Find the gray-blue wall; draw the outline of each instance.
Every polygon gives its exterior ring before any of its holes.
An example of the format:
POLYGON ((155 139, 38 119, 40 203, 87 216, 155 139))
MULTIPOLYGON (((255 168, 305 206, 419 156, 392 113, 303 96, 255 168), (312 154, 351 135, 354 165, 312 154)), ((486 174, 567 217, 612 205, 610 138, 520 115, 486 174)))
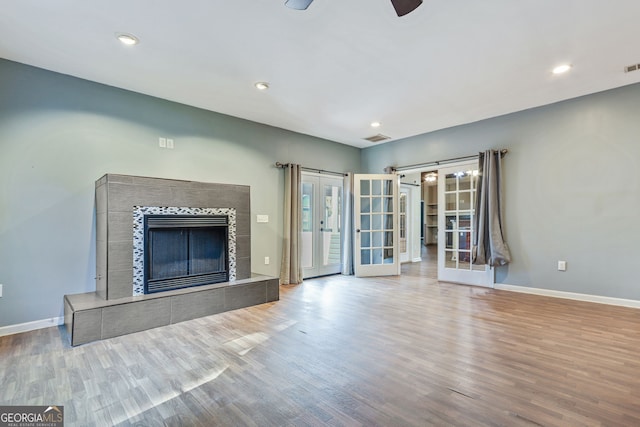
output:
POLYGON ((507 237, 515 262, 497 271, 497 283, 640 300, 640 289, 634 268, 640 253, 636 241, 640 233, 640 178, 637 172, 640 159, 640 85, 634 85, 573 100, 376 146, 363 150, 94 83, 0 59, 0 283, 4 284, 4 294, 0 301, 0 327, 62 315, 62 295, 95 290, 94 181, 105 173, 111 173, 251 185, 252 214, 268 214, 269 224, 252 223, 252 269, 259 274, 278 275, 281 246, 283 173, 272 166, 277 161, 291 161, 322 169, 379 173, 388 165, 399 166, 469 155, 488 148, 509 148, 505 161, 507 237), (175 139, 175 150, 157 148, 159 136, 175 139), (568 272, 557 272, 556 261, 568 260, 568 272), (271 257, 271 265, 263 265, 264 256, 271 257))
POLYGON ((513 264, 497 269, 496 282, 505 284, 628 299, 640 300, 640 278, 635 268, 640 258, 640 107, 640 85, 637 84, 530 110, 418 136, 362 150, 362 169, 370 173, 381 173, 385 165, 401 166, 471 155, 489 148, 509 148, 509 153, 504 160, 507 239, 512 251, 513 264), (567 260, 567 272, 557 272, 557 260, 567 260))
POLYGON ((275 161, 296 162, 309 167, 339 171, 359 171, 360 149, 82 80, 0 59, 0 283, 4 284, 4 294, 0 301, 0 327, 61 316, 63 295, 95 290, 95 250, 94 181, 106 173, 110 173, 247 185, 251 186, 252 236, 252 271, 278 277, 280 261, 283 200, 283 171, 274 167, 275 161), (159 149, 158 137, 174 138, 175 150, 159 149), (255 222, 255 214, 268 214, 270 221, 266 224, 255 222), (264 256, 270 256, 271 265, 264 265, 264 256))

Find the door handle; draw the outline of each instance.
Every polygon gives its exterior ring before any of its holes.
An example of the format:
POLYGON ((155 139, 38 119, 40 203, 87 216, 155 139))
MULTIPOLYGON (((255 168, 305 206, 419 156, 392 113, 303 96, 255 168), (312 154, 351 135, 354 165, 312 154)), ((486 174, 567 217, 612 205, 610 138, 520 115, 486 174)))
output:
POLYGON ((356 229, 356 232, 359 233, 360 233, 361 230, 360 229, 356 229))

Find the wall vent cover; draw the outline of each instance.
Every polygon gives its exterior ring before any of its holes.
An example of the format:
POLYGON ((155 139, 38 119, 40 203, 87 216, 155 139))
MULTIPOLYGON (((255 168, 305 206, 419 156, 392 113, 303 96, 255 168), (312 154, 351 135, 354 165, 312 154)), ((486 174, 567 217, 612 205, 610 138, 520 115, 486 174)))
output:
POLYGON ((378 134, 368 137, 364 138, 364 139, 373 143, 384 141, 392 138, 389 138, 391 137, 382 134, 378 134))
POLYGON ((634 64, 626 66, 624 68, 625 73, 640 70, 640 64, 634 64))

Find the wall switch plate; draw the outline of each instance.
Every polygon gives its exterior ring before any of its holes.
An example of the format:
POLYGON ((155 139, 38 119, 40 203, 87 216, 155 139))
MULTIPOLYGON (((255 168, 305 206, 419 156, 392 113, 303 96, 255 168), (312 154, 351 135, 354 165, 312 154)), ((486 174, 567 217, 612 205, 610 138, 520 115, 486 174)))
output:
POLYGON ((257 215, 257 217, 256 218, 258 223, 268 223, 269 221, 269 216, 267 215, 257 215))
POLYGON ((558 270, 561 271, 566 271, 567 265, 566 266, 566 261, 558 261, 558 270))
POLYGON ((265 265, 269 265, 270 263, 270 259, 268 256, 264 258, 264 261, 265 265))
POLYGON ((166 142, 166 147, 169 149, 173 149, 174 147, 174 140, 172 139, 167 139, 166 142))
POLYGON ((166 138, 164 138, 160 137, 158 141, 159 141, 158 144, 160 148, 166 148, 167 144, 167 142, 166 138))

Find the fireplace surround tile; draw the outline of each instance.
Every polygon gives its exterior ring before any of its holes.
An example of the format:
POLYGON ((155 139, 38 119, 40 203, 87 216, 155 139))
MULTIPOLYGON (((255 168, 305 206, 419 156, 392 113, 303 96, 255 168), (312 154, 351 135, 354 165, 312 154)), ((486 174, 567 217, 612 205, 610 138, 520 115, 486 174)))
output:
POLYGON ((133 311, 129 305, 121 305, 106 307, 102 309, 102 337, 103 339, 141 331, 170 324, 171 312, 171 302, 169 298, 151 300, 143 301, 137 303, 133 311))
POLYGON ((215 314, 225 311, 224 288, 219 288, 200 292, 195 292, 174 297, 171 302, 171 323, 175 323, 215 314))
MULTIPOLYGON (((108 174, 96 180, 96 212, 106 212, 106 240, 97 239, 97 245, 106 245, 106 248, 97 250, 96 266, 98 271, 107 272, 97 280, 97 289, 109 299, 116 299, 132 296, 134 271, 133 250, 133 220, 134 206, 209 208, 233 208, 236 213, 236 238, 241 237, 240 245, 235 248, 242 254, 236 258, 236 279, 248 278, 251 274, 250 241, 251 232, 250 213, 250 187, 241 185, 210 183, 108 174)), ((96 220, 104 221, 105 216, 99 215, 96 220)), ((96 228, 103 229, 104 225, 100 223, 96 228)))

